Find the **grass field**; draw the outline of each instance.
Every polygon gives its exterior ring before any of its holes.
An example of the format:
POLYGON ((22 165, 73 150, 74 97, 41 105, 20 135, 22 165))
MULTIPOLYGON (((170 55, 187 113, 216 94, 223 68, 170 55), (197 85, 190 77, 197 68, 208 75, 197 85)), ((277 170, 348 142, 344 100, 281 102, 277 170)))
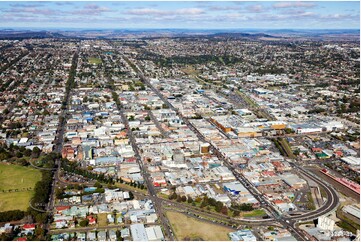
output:
POLYGON ((288 156, 289 157, 293 159, 295 159, 296 158, 292 151, 288 142, 286 139, 282 138, 280 142, 279 143, 281 144, 288 156))
POLYGON ((178 240, 201 240, 222 241, 229 240, 228 233, 235 231, 225 227, 212 224, 200 221, 177 212, 167 212, 166 214, 171 224, 175 234, 178 240))
POLYGON ((88 62, 91 64, 101 64, 102 62, 103 61, 99 58, 94 57, 90 57, 89 59, 88 57, 88 62))
POLYGON ((0 211, 15 210, 13 209, 27 210, 29 202, 34 193, 33 189, 36 183, 41 180, 41 172, 33 168, 14 165, 0 164, 0 211), (12 191, 8 192, 10 188, 12 191))
POLYGON ((254 210, 249 212, 245 212, 243 215, 243 217, 258 217, 267 215, 267 213, 262 209, 257 209, 259 210, 254 210))

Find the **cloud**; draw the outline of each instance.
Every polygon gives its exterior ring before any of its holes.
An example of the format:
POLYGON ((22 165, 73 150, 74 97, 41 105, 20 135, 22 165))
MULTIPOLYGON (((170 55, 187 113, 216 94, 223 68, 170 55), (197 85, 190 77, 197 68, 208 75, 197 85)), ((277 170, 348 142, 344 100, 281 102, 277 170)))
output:
POLYGON ((185 8, 183 9, 179 9, 175 11, 176 14, 183 15, 197 15, 205 13, 203 12, 205 11, 199 8, 185 8))
POLYGON ((273 8, 311 8, 317 5, 311 2, 279 2, 274 4, 273 3, 273 8))
POLYGON ((345 14, 341 14, 337 13, 335 14, 323 15, 319 17, 319 19, 324 20, 330 21, 341 20, 355 20, 360 18, 360 16, 359 15, 345 14))
POLYGON ((265 11, 265 10, 264 6, 263 6, 259 4, 255 5, 250 5, 246 7, 246 8, 248 12, 257 13, 265 11))
POLYGON ((34 8, 43 6, 43 4, 41 3, 33 3, 29 4, 17 3, 13 3, 15 4, 10 4, 11 7, 18 8, 34 8))
POLYGON ((94 4, 88 4, 84 6, 83 9, 74 11, 72 12, 73 14, 86 15, 97 15, 101 14, 105 12, 110 12, 115 11, 106 7, 102 7, 98 5, 94 4))
POLYGON ((23 8, 14 8, 7 10, 3 10, 3 12, 14 13, 29 13, 35 15, 54 15, 60 13, 56 11, 51 9, 36 8, 32 7, 25 7, 23 8))
POLYGON ((211 11, 228 11, 239 10, 242 8, 238 6, 210 6, 206 8, 211 11))
POLYGON ((72 2, 65 1, 63 2, 55 2, 55 4, 59 6, 74 5, 74 3, 72 2))
POLYGON ((151 8, 140 8, 138 9, 134 9, 126 11, 125 13, 129 15, 155 15, 159 16, 159 15, 163 16, 172 15, 199 15, 204 13, 206 12, 202 9, 198 8, 186 8, 174 10, 162 10, 151 8))

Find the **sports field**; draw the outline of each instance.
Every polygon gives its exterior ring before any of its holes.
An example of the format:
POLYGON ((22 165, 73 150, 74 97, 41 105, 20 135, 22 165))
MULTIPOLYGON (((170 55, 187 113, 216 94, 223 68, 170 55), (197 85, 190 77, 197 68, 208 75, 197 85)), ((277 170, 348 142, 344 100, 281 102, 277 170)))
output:
POLYGON ((201 222, 201 221, 194 218, 189 217, 181 213, 175 212, 165 212, 171 224, 175 234, 177 240, 202 240, 221 241, 230 240, 227 234, 234 231, 234 230, 221 226, 205 222, 201 222))
POLYGON ((34 168, 15 165, 7 164, 0 163, 0 212, 3 211, 19 209, 25 211, 28 207, 29 202, 32 197, 34 193, 33 189, 34 189, 36 183, 41 180, 41 172, 34 168))
POLYGON ((88 62, 91 64, 101 64, 102 62, 102 60, 98 58, 94 57, 90 57, 89 59, 88 57, 88 62))

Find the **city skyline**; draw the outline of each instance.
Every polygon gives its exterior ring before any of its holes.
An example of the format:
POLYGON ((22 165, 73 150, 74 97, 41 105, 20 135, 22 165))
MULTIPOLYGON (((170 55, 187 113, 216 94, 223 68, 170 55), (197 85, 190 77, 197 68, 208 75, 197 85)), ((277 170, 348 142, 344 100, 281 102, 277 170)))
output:
POLYGON ((273 2, 259 1, 247 2, 243 1, 235 2, 159 2, 155 1, 139 2, 120 1, 112 2, 93 1, 87 2, 63 1, 53 2, 26 2, 0 2, 1 10, 0 9, 1 28, 20 28, 49 29, 54 28, 59 29, 74 28, 131 29, 135 28, 150 29, 170 28, 179 29, 240 29, 244 28, 291 29, 359 29, 359 2, 355 1, 312 2, 306 1, 273 2))

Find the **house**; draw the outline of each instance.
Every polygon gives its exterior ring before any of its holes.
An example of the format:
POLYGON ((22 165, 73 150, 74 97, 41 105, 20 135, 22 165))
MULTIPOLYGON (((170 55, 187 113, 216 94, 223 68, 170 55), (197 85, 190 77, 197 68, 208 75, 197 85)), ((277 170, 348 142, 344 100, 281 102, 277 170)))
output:
POLYGON ((65 220, 56 220, 55 223, 57 229, 67 228, 68 226, 67 221, 65 220))
POLYGON ((96 239, 96 232, 94 231, 89 231, 87 234, 87 240, 90 241, 95 241, 96 239))
POLYGON ((89 225, 95 225, 96 224, 96 220, 93 216, 89 215, 91 216, 87 216, 88 222, 89 220, 89 225))
POLYGON ((108 223, 114 223, 115 219, 114 221, 114 218, 112 214, 107 214, 107 219, 108 223))
POLYGON ((86 233, 84 232, 79 232, 81 233, 77 233, 77 239, 80 241, 85 241, 86 239, 86 233))
POLYGON ((12 231, 13 227, 14 226, 10 225, 10 223, 6 223, 3 227, 0 227, 0 234, 5 233, 10 233, 12 231))
POLYGON ((164 240, 164 236, 162 232, 162 230, 160 226, 150 226, 152 227, 148 227, 144 230, 146 230, 146 234, 148 239, 148 241, 162 241, 164 240))
POLYGON ((33 233, 36 227, 36 225, 34 224, 26 224, 23 226, 23 230, 25 234, 32 233, 33 233))
POLYGON ((130 224, 130 229, 133 240, 134 241, 148 241, 148 239, 147 234, 145 229, 144 224, 132 224, 131 226, 130 224))
POLYGON ((97 235, 98 236, 98 240, 101 241, 105 241, 106 239, 106 232, 104 231, 99 231, 97 235))
POLYGON ((116 241, 117 239, 116 232, 113 230, 109 230, 108 234, 109 236, 109 240, 112 241, 116 241))
POLYGON ((15 240, 17 241, 27 241, 27 238, 25 237, 20 237, 15 240))
POLYGON ((126 238, 130 237, 130 232, 129 228, 125 228, 121 230, 121 236, 122 238, 126 238))
POLYGON ((251 230, 245 229, 247 230, 240 230, 233 232, 232 232, 228 234, 229 236, 232 241, 257 241, 257 239, 254 234, 253 234, 251 230))
POLYGON ((70 146, 64 146, 62 150, 62 158, 65 158, 69 160, 74 160, 75 154, 75 149, 70 146))

